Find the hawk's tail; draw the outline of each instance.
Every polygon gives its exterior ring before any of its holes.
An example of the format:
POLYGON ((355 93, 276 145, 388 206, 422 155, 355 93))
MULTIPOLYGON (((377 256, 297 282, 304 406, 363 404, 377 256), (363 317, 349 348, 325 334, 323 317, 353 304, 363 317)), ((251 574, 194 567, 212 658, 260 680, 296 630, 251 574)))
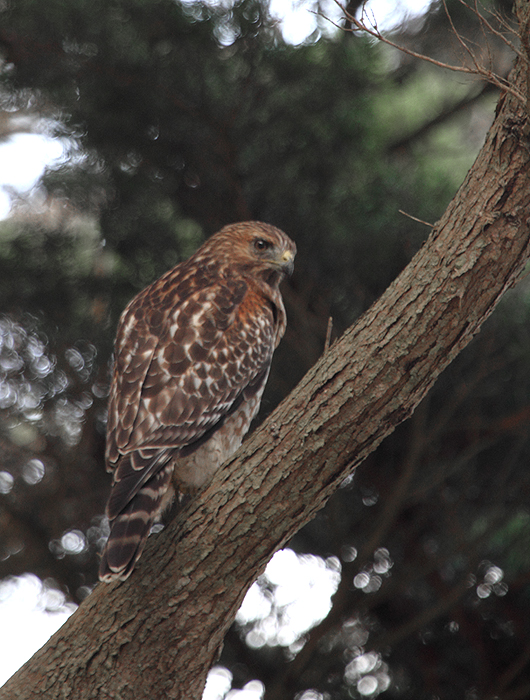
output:
POLYGON ((146 482, 115 518, 110 521, 111 531, 100 561, 99 576, 101 581, 110 582, 116 579, 125 580, 131 573, 135 564, 142 552, 152 526, 160 511, 163 497, 168 492, 173 468, 167 465, 150 478, 146 482))

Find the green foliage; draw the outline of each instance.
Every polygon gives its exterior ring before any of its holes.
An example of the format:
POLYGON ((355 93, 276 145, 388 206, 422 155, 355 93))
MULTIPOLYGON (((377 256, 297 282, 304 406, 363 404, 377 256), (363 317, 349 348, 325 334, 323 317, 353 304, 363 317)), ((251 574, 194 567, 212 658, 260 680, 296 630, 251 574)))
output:
POLYGON ((298 48, 278 45, 258 3, 240 3, 229 13, 166 1, 152 2, 83 4, 55 2, 56 8, 23 1, 10 10, 9 19, 15 29, 31 11, 32 21, 49 29, 50 52, 57 63, 57 79, 50 75, 52 60, 36 63, 38 54, 17 64, 16 81, 38 88, 45 86, 66 109, 68 123, 103 170, 114 199, 101 220, 105 240, 129 265, 136 289, 161 272, 178 257, 178 217, 192 217, 209 233, 231 221, 254 217, 281 225, 300 242, 301 256, 311 249, 312 263, 319 260, 317 275, 339 289, 344 301, 335 313, 346 324, 359 309, 355 288, 371 298, 381 292, 425 236, 425 229, 395 215, 405 199, 415 214, 434 220, 444 208, 438 193, 443 186, 444 174, 425 183, 419 172, 411 183, 403 169, 385 157, 389 129, 395 123, 395 112, 382 110, 372 95, 382 91, 390 94, 378 47, 346 35, 298 48), (225 48, 214 40, 229 29, 234 42, 225 48), (420 196, 410 196, 421 180, 420 196), (177 251, 168 258, 159 251, 177 251))
POLYGON ((21 225, 8 220, 0 226, 0 293, 3 311, 15 314, 30 312, 36 314, 45 310, 49 322, 58 326, 65 325, 70 326, 71 337, 75 338, 90 315, 91 296, 94 292, 92 278, 94 263, 100 252, 99 234, 92 224, 86 224, 76 231, 59 232, 30 224, 21 225), (75 328, 71 327, 73 321, 75 328))

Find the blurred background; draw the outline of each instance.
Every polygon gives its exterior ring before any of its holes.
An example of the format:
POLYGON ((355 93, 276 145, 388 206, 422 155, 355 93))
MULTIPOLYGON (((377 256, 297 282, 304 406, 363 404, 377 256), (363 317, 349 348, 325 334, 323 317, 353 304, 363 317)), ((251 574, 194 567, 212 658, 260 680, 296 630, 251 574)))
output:
MULTIPOLYGON (((498 91, 476 77, 443 70, 353 32, 336 3, 253 0, 1 0, 0 17, 0 683, 10 675, 75 608, 96 584, 98 556, 107 533, 103 512, 110 485, 103 458, 109 371, 116 322, 127 301, 227 222, 260 219, 283 228, 298 244, 296 272, 284 289, 289 321, 287 333, 276 355, 260 418, 269 413, 322 354, 330 315, 335 339, 374 301, 414 255, 464 179, 493 118, 498 91)), ((525 281, 508 294, 475 340, 446 371, 412 417, 387 438, 310 523, 276 556, 247 596, 204 693, 207 700, 338 700, 344 698, 527 698, 530 694, 530 288, 525 281)), ((490 28, 459 0, 437 1, 390 3, 373 0, 363 10, 393 41, 446 63, 470 62, 451 25, 455 26, 483 65, 506 77, 514 57, 504 41, 513 20, 510 0, 485 1, 481 10, 490 28)), ((362 4, 350 1, 348 11, 361 17, 362 4)))

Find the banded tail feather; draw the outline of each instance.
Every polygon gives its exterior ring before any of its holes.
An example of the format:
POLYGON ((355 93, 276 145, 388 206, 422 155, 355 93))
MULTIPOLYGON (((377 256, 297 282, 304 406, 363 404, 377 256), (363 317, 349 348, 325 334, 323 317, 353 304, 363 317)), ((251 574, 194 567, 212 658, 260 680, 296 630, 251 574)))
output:
POLYGON ((145 483, 115 518, 110 521, 110 534, 101 558, 99 572, 100 581, 110 582, 116 579, 125 580, 131 573, 137 560, 141 555, 152 526, 160 513, 163 499, 167 493, 171 480, 173 465, 167 465, 151 477, 145 483))

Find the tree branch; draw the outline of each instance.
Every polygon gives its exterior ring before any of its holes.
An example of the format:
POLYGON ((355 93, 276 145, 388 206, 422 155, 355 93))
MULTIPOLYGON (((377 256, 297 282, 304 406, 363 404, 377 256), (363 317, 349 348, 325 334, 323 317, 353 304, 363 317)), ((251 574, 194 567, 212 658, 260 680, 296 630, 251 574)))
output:
MULTIPOLYGON (((455 28, 444 1, 444 7, 455 36, 458 42, 470 59, 471 66, 464 65, 448 64, 412 50, 395 42, 381 34, 374 17, 368 22, 364 6, 360 21, 345 8, 338 0, 334 1, 342 10, 344 15, 346 28, 339 25, 320 13, 325 19, 335 26, 346 31, 361 31, 378 40, 412 57, 455 72, 465 73, 471 75, 476 75, 487 81, 499 89, 510 93, 523 104, 527 104, 526 90, 520 90, 509 81, 481 63, 464 39, 455 28)), ((493 32, 502 39, 515 53, 520 61, 527 62, 527 55, 519 51, 516 45, 499 32, 493 32)), ((490 30, 491 26, 476 7, 468 9, 473 11, 483 26, 490 30)))
POLYGON ((211 484, 160 535, 151 537, 139 566, 127 582, 98 586, 53 638, 0 691, 0 699, 112 698, 179 698, 187 700, 200 698, 206 675, 248 587, 263 570, 271 555, 319 510, 348 474, 402 421, 409 416, 443 370, 478 331, 504 293, 517 281, 530 255, 529 149, 523 130, 527 119, 521 102, 513 96, 525 88, 526 64, 519 60, 513 91, 502 99, 486 142, 465 182, 422 249, 377 302, 325 354, 294 391, 215 476, 211 484))
POLYGON ((457 114, 461 113, 468 108, 481 99, 487 94, 494 91, 497 87, 488 82, 484 82, 477 93, 476 91, 455 102, 448 103, 442 106, 439 113, 436 116, 422 124, 414 131, 401 137, 387 146, 387 152, 391 154, 400 151, 401 149, 408 148, 416 142, 424 137, 432 130, 441 124, 443 124, 457 114))

